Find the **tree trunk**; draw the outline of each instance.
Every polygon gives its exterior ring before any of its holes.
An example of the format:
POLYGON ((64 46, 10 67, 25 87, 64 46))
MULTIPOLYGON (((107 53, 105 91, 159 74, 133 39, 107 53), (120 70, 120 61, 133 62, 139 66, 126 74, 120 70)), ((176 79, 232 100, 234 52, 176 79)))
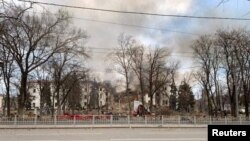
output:
POLYGON ((245 94, 244 98, 245 112, 245 116, 248 117, 249 117, 249 106, 248 102, 249 96, 246 96, 245 94))
POLYGON ((231 108, 231 116, 235 116, 233 117, 237 116, 235 114, 235 102, 233 102, 233 104, 232 102, 230 106, 231 108))
POLYGON ((128 104, 129 108, 129 116, 130 116, 132 111, 130 99, 129 90, 129 83, 128 72, 126 72, 126 77, 125 75, 126 79, 126 94, 128 98, 128 103, 129 105, 128 104))
POLYGON ((152 109, 153 106, 153 93, 152 95, 153 87, 153 82, 152 78, 153 80, 152 76, 153 78, 152 66, 149 74, 149 92, 150 102, 149 109, 151 114, 152 112, 153 107, 152 109))
POLYGON ((144 84, 142 78, 143 77, 140 77, 140 81, 141 95, 141 100, 143 106, 144 104, 144 84))
POLYGON ((215 113, 217 118, 218 113, 218 109, 221 113, 222 108, 221 104, 219 103, 221 103, 220 99, 221 101, 219 91, 219 87, 217 79, 217 76, 215 75, 217 75, 215 71, 214 74, 214 78, 215 92, 215 102, 216 104, 215 111, 216 109, 215 113))
POLYGON ((232 96, 230 98, 230 102, 231 112, 231 116, 237 117, 236 116, 236 104, 235 97, 235 93, 232 93, 232 96))
POLYGON ((18 115, 23 115, 24 113, 25 103, 26 105, 27 99, 27 83, 28 73, 22 73, 21 78, 21 83, 20 92, 18 104, 18 115))
POLYGON ((245 116, 248 117, 249 117, 249 109, 248 111, 249 107, 249 94, 247 90, 247 85, 245 84, 243 85, 244 93, 244 100, 245 112, 245 116))
POLYGON ((208 90, 207 86, 205 86, 206 96, 207 96, 208 108, 208 113, 211 117, 212 113, 212 104, 211 99, 209 94, 209 90, 208 90))
POLYGON ((106 95, 106 102, 105 107, 106 105, 106 111, 109 112, 109 98, 107 93, 105 93, 106 95))
POLYGON ((5 65, 5 69, 3 66, 2 70, 3 74, 3 78, 6 89, 6 96, 5 100, 6 100, 3 110, 4 110, 3 112, 5 115, 5 109, 7 106, 7 117, 10 117, 10 80, 11 78, 10 67, 9 65, 5 65))
POLYGON ((43 84, 40 84, 40 110, 39 108, 40 112, 40 116, 44 115, 43 114, 44 108, 44 96, 46 95, 43 95, 43 89, 41 89, 41 85, 43 84))
POLYGON ((150 94, 150 106, 149 107, 150 113, 152 113, 153 105, 153 94, 150 94))
POLYGON ((53 92, 52 97, 52 117, 54 117, 55 113, 55 92, 53 92))
POLYGON ((5 109, 7 106, 7 117, 10 117, 10 77, 6 77, 5 79, 4 77, 4 81, 6 89, 6 99, 4 100, 6 100, 3 110, 4 108, 4 112, 3 112, 5 115, 5 109))
POLYGON ((7 117, 10 117, 10 96, 9 85, 6 92, 7 100, 7 117))
POLYGON ((57 94, 57 115, 61 115, 61 108, 60 95, 60 89, 58 89, 57 94))
POLYGON ((66 102, 64 102, 63 106, 62 104, 62 110, 64 115, 66 112, 66 102))
POLYGON ((233 113, 231 114, 235 117, 238 117, 238 102, 237 98, 238 100, 237 96, 238 97, 236 93, 236 87, 237 86, 233 85, 233 89, 232 93, 233 91, 232 96, 235 98, 233 99, 234 101, 233 100, 234 110, 232 110, 233 113))

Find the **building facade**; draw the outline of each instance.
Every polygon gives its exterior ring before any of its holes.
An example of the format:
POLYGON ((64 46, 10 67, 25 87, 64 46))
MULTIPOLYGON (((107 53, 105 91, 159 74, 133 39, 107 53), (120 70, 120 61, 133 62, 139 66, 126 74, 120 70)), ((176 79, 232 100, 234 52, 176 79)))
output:
MULTIPOLYGON (((80 103, 82 108, 82 110, 88 110, 91 104, 92 105, 94 104, 92 103, 91 103, 91 99, 95 99, 93 100, 96 101, 96 106, 94 106, 94 110, 96 108, 100 108, 106 106, 108 103, 108 99, 110 95, 108 91, 100 84, 96 85, 92 82, 91 81, 89 82, 83 82, 81 85, 80 103), (93 97, 94 94, 96 94, 96 97, 93 97)), ((29 97, 30 95, 31 110, 37 110, 41 109, 42 111, 41 107, 45 107, 43 106, 45 105, 41 106, 41 92, 40 88, 41 82, 39 81, 31 81, 33 82, 29 82, 28 89, 29 97)), ((53 98, 52 95, 53 91, 54 93, 54 88, 50 83, 51 99, 51 103, 53 98)), ((54 108, 55 109, 57 109, 57 102, 55 97, 54 108)), ((68 109, 67 105, 65 106, 64 107, 66 109, 68 109)), ((61 106, 62 108, 63 108, 63 106, 61 106)))
MULTIPOLYGON (((152 104, 155 106, 159 105, 160 106, 169 106, 169 102, 170 88, 167 88, 167 87, 159 93, 154 93, 152 101, 152 104)), ((147 94, 145 94, 144 99, 145 103, 148 104, 150 103, 150 96, 147 94)))
MULTIPOLYGON (((53 105, 52 100, 53 102, 53 97, 52 93, 54 92, 54 89, 51 82, 44 80, 37 80, 35 81, 29 81, 28 83, 27 90, 29 97, 30 105, 30 109, 34 111, 34 114, 38 114, 36 115, 43 114, 41 113, 47 114, 52 112, 51 106, 53 105), (46 92, 46 95, 50 101, 48 105, 48 101, 45 102, 44 97, 42 97, 40 96, 45 94, 46 92), (48 90, 42 94, 41 90, 42 91, 44 91, 44 89, 48 90)), ((57 101, 55 97, 54 99, 54 107, 55 111, 57 108, 56 103, 57 105, 57 101)))
POLYGON ((37 82, 30 82, 29 85, 28 92, 30 97, 31 109, 36 109, 36 108, 40 109, 41 105, 40 104, 40 92, 41 94, 40 90, 39 85, 37 82))
POLYGON ((81 104, 84 109, 88 109, 88 108, 92 109, 96 109, 101 108, 108 105, 111 102, 110 93, 102 84, 95 82, 90 81, 82 84, 82 95, 81 104))

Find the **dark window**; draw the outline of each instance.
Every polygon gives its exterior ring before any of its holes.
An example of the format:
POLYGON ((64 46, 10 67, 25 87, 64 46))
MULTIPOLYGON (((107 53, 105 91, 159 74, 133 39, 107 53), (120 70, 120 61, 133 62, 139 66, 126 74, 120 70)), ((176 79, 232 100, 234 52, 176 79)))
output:
POLYGON ((36 89, 33 89, 33 93, 36 93, 36 89))

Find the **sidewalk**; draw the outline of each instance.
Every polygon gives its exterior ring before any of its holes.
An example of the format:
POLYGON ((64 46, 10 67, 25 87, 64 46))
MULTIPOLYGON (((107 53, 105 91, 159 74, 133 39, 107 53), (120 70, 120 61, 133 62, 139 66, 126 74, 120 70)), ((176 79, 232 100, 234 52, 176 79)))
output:
POLYGON ((205 124, 196 125, 184 124, 167 124, 162 126, 162 125, 150 124, 144 125, 146 124, 115 124, 113 125, 108 124, 104 125, 0 125, 0 129, 65 129, 88 128, 207 128, 207 125, 205 124))

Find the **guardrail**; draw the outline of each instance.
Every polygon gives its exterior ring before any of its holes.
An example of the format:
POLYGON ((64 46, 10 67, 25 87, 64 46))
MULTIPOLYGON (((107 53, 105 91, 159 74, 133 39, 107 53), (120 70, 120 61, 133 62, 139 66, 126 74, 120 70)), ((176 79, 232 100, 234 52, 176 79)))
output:
POLYGON ((142 125, 157 125, 180 124, 194 125, 205 124, 249 124, 250 126, 250 118, 242 117, 235 118, 233 117, 222 117, 224 118, 219 117, 215 118, 216 117, 209 117, 187 116, 148 116, 138 117, 126 116, 104 115, 77 115, 73 116, 66 116, 44 117, 33 117, 21 118, 16 116, 12 118, 3 118, 5 117, 0 118, 0 126, 3 125, 137 125, 135 124, 142 125))

